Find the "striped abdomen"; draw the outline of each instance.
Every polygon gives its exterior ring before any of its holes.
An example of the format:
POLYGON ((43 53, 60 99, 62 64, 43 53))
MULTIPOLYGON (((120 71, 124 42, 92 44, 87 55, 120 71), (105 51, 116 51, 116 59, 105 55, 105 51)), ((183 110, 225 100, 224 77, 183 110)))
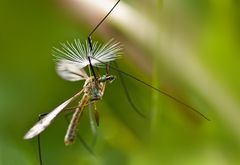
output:
POLYGON ((87 94, 84 94, 80 102, 78 107, 76 109, 73 115, 70 123, 68 127, 67 133, 66 133, 64 141, 65 143, 65 145, 69 145, 73 143, 76 135, 77 128, 79 123, 80 117, 84 108, 88 103, 89 102, 89 98, 87 94))

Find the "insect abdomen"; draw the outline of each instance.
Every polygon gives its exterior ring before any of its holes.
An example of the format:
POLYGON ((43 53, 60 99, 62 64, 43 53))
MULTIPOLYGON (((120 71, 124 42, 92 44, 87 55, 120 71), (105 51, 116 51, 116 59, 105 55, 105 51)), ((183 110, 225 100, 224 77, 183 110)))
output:
POLYGON ((76 134, 77 129, 79 122, 80 117, 84 108, 88 103, 89 99, 86 93, 85 95, 84 93, 83 97, 80 102, 78 108, 76 108, 76 110, 73 115, 70 123, 66 134, 64 140, 65 145, 71 145, 74 141, 76 134))

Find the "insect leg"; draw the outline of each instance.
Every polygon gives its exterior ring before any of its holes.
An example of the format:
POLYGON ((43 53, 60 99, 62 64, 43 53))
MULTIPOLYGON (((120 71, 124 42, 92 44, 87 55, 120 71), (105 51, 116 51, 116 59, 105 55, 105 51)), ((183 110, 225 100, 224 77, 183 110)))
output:
POLYGON ((122 73, 118 71, 119 69, 117 62, 114 62, 115 65, 118 70, 117 70, 119 77, 121 83, 123 88, 128 101, 131 106, 135 112, 141 116, 141 117, 146 118, 146 117, 136 106, 132 100, 127 87, 124 80, 122 76, 122 73))
MULTIPOLYGON (((147 83, 136 77, 121 70, 115 66, 115 67, 111 65, 109 65, 110 68, 117 71, 120 74, 122 74, 137 81, 142 84, 146 86, 151 88, 151 89, 156 91, 167 97, 184 106, 190 110, 194 112, 208 121, 212 121, 209 118, 195 108, 187 104, 176 97, 173 96, 165 91, 159 89, 147 83)), ((94 59, 98 61, 103 64, 107 64, 105 62, 101 61, 98 59, 94 57, 91 57, 94 59)))
MULTIPOLYGON (((87 56, 89 63, 90 68, 93 75, 96 81, 96 75, 94 71, 94 69, 92 65, 91 60, 89 55, 87 55, 87 56)), ((90 37, 89 35, 88 39, 88 43, 90 48, 91 56, 93 56, 93 52, 92 49, 93 51, 92 44, 91 35, 90 37)))
MULTIPOLYGON (((38 150, 39 164, 42 165, 43 163, 42 164, 42 159, 41 144, 41 139, 40 134, 37 136, 38 150)), ((51 112, 48 112, 40 114, 38 116, 38 121, 39 121, 45 116, 49 114, 51 112)), ((68 107, 70 108, 65 108, 64 111, 69 110, 71 111, 75 109, 77 107, 68 107)), ((79 138, 81 142, 84 144, 84 142, 82 142, 83 141, 79 138)), ((92 153, 91 151, 90 153, 92 153)))
POLYGON ((111 9, 110 11, 109 9, 109 11, 104 17, 95 27, 90 33, 88 36, 88 38, 91 38, 91 36, 97 29, 104 21, 109 15, 117 5, 120 1, 121 0, 118 0, 111 9))
MULTIPOLYGON (((120 1, 121 0, 118 0, 110 10, 103 18, 95 27, 89 34, 88 37, 88 43, 90 48, 91 54, 91 56, 93 56, 92 51, 93 49, 91 37, 92 35, 97 29, 104 21, 109 15, 117 5, 120 1)), ((91 71, 92 72, 95 79, 96 79, 96 75, 94 71, 93 67, 91 63, 91 60, 88 54, 87 55, 87 59, 88 57, 89 64, 91 71)))
MULTIPOLYGON (((41 147, 41 143, 40 134, 37 136, 38 150, 39 164, 42 165, 43 164, 42 161, 41 147)), ((38 115, 38 120, 39 122, 42 118, 43 117, 47 115, 49 113, 47 112, 48 113, 43 113, 38 115)))

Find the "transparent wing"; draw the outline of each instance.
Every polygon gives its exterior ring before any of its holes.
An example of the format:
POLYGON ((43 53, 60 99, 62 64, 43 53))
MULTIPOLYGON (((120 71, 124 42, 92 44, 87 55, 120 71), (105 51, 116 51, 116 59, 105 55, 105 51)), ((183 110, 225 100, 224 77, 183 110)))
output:
POLYGON ((83 89, 82 90, 66 101, 60 105, 47 115, 38 122, 25 134, 24 139, 30 139, 36 136, 46 129, 51 123, 59 113, 63 111, 64 108, 76 98, 82 93, 83 89))
POLYGON ((89 78, 88 77, 87 73, 83 70, 81 65, 80 65, 76 62, 71 61, 64 59, 62 59, 57 62, 57 64, 56 69, 59 76, 66 80, 73 81, 77 81, 85 79, 89 78))
MULTIPOLYGON (((68 42, 64 43, 61 44, 62 48, 54 48, 53 51, 53 56, 56 58, 57 64, 61 66, 63 62, 66 63, 66 60, 69 65, 73 64, 76 69, 81 69, 88 65, 89 65, 88 56, 93 57, 95 58, 91 58, 91 64, 95 66, 101 66, 102 64, 101 62, 107 63, 116 59, 119 57, 122 49, 120 43, 116 42, 112 39, 108 42, 107 43, 102 45, 97 42, 93 42, 92 48, 92 52, 87 41, 84 42, 86 43, 80 43, 82 42, 78 39, 72 43, 68 42)), ((66 75, 62 70, 59 70, 59 72, 60 76, 64 77, 66 75), (64 76, 61 75, 65 74, 64 76)), ((73 80, 74 82, 74 77, 73 80)))

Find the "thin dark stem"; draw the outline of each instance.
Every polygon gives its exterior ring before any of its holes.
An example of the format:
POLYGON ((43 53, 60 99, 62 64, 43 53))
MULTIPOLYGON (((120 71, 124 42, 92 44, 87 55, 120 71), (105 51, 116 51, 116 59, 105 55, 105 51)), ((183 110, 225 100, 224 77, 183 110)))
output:
MULTIPOLYGON (((189 105, 185 103, 179 99, 169 94, 168 93, 161 90, 141 80, 140 79, 133 76, 123 71, 122 71, 115 67, 109 64, 109 66, 110 68, 119 72, 141 83, 146 86, 147 86, 156 91, 157 91, 162 94, 170 98, 176 102, 183 105, 189 109, 193 111, 204 118, 205 119, 209 121, 211 121, 210 119, 196 109, 189 105)), ((98 61, 103 64, 105 64, 105 63, 93 57, 90 57, 98 61)))

